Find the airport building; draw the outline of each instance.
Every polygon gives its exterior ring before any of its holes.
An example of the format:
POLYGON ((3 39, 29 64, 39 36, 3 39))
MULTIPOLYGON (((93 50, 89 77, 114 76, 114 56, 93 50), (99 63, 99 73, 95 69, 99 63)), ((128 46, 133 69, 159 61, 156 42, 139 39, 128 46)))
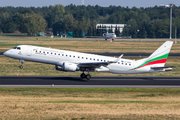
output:
POLYGON ((126 24, 97 24, 96 27, 96 29, 101 28, 105 28, 112 29, 112 30, 114 33, 117 26, 117 30, 118 28, 121 34, 123 30, 123 29, 126 24))

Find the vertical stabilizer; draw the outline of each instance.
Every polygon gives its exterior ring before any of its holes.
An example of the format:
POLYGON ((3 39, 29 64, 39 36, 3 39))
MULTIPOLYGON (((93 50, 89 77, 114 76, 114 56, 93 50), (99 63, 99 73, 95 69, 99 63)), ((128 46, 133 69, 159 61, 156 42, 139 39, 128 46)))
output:
POLYGON ((168 56, 172 46, 173 45, 173 41, 167 41, 162 45, 153 53, 148 57, 148 59, 152 59, 160 57, 160 59, 162 55, 162 58, 166 58, 166 60, 168 56))
POLYGON ((172 41, 167 41, 162 45, 153 53, 146 59, 145 60, 144 62, 134 69, 136 69, 141 68, 147 66, 158 67, 162 67, 164 66, 167 59, 170 51, 172 47, 173 43, 172 41))

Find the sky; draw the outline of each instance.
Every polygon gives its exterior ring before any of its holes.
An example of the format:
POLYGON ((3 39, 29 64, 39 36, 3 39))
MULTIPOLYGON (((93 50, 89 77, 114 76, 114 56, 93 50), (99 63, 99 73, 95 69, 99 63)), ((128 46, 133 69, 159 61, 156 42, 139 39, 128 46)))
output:
MULTIPOLYGON (((128 6, 130 8, 134 7, 134 6, 138 8, 143 7, 154 7, 155 5, 159 6, 163 4, 168 4, 172 3, 176 5, 176 6, 180 6, 180 0, 84 0, 84 5, 98 5, 103 7, 107 7, 111 5, 126 7, 128 6)), ((22 7, 32 7, 30 6, 37 7, 48 6, 57 4, 61 4, 65 6, 69 5, 70 4, 80 5, 82 4, 82 0, 0 0, 0 7, 10 6, 17 7, 21 6, 22 7)))

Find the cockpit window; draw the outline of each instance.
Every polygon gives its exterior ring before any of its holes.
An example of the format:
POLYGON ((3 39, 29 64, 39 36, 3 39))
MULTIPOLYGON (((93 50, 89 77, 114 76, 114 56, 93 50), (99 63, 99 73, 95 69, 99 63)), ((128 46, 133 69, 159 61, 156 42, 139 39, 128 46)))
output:
POLYGON ((21 50, 21 48, 19 47, 14 47, 13 49, 21 50))
POLYGON ((19 47, 17 47, 17 50, 21 50, 21 48, 19 47))

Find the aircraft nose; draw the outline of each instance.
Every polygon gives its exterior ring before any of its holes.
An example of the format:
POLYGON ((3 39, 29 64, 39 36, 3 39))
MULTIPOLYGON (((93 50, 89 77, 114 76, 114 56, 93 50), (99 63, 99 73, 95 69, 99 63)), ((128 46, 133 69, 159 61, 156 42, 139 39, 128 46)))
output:
POLYGON ((8 56, 8 55, 10 52, 11 51, 7 51, 3 53, 4 56, 8 56))
POLYGON ((5 56, 8 54, 5 52, 2 54, 5 56))

